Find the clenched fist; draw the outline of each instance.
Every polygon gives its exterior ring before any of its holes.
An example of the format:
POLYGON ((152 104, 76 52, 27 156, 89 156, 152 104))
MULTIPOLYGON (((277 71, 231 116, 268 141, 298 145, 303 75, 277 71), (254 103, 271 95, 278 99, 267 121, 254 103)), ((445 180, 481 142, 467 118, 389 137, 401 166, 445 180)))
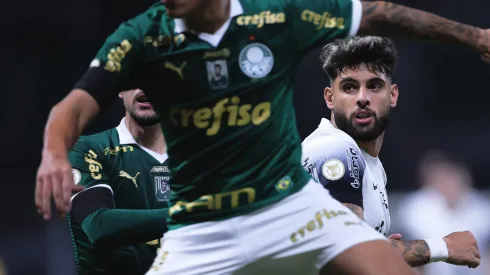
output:
POLYGON ((477 242, 472 233, 468 231, 462 232, 455 232, 450 234, 443 238, 446 243, 448 250, 448 258, 445 262, 455 265, 467 266, 471 268, 476 268, 480 263, 480 253, 478 247, 477 242))
POLYGON ((51 197, 54 198, 57 208, 62 213, 67 213, 70 209, 70 200, 72 192, 84 190, 82 186, 78 186, 74 184, 72 172, 72 168, 66 156, 57 156, 50 153, 44 153, 42 159, 40 166, 37 173, 35 195, 35 203, 39 213, 47 220, 51 217, 51 197))

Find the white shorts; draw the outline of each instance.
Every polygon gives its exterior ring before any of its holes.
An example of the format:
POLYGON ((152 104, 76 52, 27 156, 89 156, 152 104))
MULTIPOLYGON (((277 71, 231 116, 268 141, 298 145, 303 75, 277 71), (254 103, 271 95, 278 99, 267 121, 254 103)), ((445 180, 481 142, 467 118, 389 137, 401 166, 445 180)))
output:
POLYGON ((332 197, 323 186, 311 180, 302 190, 272 205, 248 214, 219 221, 205 222, 187 226, 167 232, 162 239, 162 245, 152 267, 145 275, 197 275, 254 274, 296 274, 315 275, 333 258, 354 245, 371 240, 385 240, 386 238, 363 222, 352 212, 332 197))

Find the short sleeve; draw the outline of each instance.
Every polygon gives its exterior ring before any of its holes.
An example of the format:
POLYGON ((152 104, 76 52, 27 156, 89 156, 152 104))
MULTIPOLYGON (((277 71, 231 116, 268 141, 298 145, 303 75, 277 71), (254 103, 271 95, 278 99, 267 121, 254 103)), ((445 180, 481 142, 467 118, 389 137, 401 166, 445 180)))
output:
POLYGON ((71 220, 81 224, 85 218, 95 211, 102 208, 114 208, 113 190, 109 182, 109 179, 103 165, 102 157, 104 154, 91 147, 89 143, 81 138, 69 153, 69 160, 72 167, 72 171, 74 183, 78 185, 84 185, 85 189, 73 195, 71 200, 72 206, 70 213, 71 220))
POLYGON ((310 48, 318 44, 325 44, 337 38, 344 38, 348 36, 353 36, 357 34, 361 20, 362 14, 362 5, 360 0, 316 0, 312 1, 298 0, 290 0, 288 9, 291 22, 291 28, 290 32, 293 36, 293 40, 298 50, 302 51, 310 48))
POLYGON ((121 91, 135 88, 130 80, 131 74, 136 66, 141 63, 144 53, 144 31, 147 27, 149 18, 145 21, 143 15, 133 19, 120 25, 118 29, 108 37, 90 64, 89 69, 75 85, 74 89, 83 89, 93 96, 99 105, 105 105, 117 98, 117 94, 121 91))
POLYGON ((74 183, 78 185, 82 185, 87 188, 102 184, 108 185, 110 187, 108 176, 103 166, 103 160, 104 154, 96 149, 87 141, 81 138, 72 149, 70 152, 68 157, 73 170, 72 171, 74 179, 74 183))
POLYGON ((359 149, 352 144, 336 137, 318 137, 308 142, 303 143, 303 155, 302 159, 304 169, 317 181, 330 191, 331 196, 341 202, 353 204, 363 208, 363 204, 362 183, 366 166, 364 159, 359 149))

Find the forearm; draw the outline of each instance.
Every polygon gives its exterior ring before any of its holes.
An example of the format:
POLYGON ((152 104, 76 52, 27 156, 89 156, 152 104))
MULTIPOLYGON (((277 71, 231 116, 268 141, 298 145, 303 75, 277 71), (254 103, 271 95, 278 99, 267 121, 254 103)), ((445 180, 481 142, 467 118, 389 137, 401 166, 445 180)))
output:
POLYGON ((96 102, 89 94, 82 90, 74 90, 64 99, 52 108, 45 128, 43 153, 48 152, 51 154, 60 155, 66 155, 71 147, 72 147, 89 121, 97 115, 99 110, 96 102))
POLYGON ((415 240, 409 241, 395 240, 391 240, 392 247, 398 250, 402 255, 408 264, 413 267, 420 266, 426 264, 430 261, 430 250, 428 244, 423 240, 415 240))
POLYGON ((359 32, 362 34, 371 34, 389 36, 400 36, 459 44, 466 46, 474 50, 481 50, 486 46, 481 42, 483 34, 482 29, 449 20, 427 12, 383 1, 377 1, 371 2, 363 1, 363 16, 359 32))
POLYGON ((93 244, 114 245, 120 246, 127 245, 133 245, 161 238, 167 229, 166 224, 166 219, 168 215, 168 209, 143 210, 109 209, 100 209, 95 211, 84 219, 82 223, 82 227, 87 236, 93 244))

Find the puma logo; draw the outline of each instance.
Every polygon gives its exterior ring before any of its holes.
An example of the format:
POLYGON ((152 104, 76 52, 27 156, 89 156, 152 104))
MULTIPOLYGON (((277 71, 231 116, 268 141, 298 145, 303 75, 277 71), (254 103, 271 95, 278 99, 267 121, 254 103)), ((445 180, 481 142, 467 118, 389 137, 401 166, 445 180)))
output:
POLYGON ((139 171, 134 177, 130 176, 127 172, 121 170, 119 174, 120 177, 124 177, 130 179, 134 184, 137 189, 138 187, 138 186, 136 182, 136 178, 140 173, 139 171))
POLYGON ((183 72, 183 70, 186 64, 184 61, 180 67, 178 67, 171 63, 165 60, 164 67, 171 70, 175 72, 180 76, 182 80, 184 79, 183 72))

